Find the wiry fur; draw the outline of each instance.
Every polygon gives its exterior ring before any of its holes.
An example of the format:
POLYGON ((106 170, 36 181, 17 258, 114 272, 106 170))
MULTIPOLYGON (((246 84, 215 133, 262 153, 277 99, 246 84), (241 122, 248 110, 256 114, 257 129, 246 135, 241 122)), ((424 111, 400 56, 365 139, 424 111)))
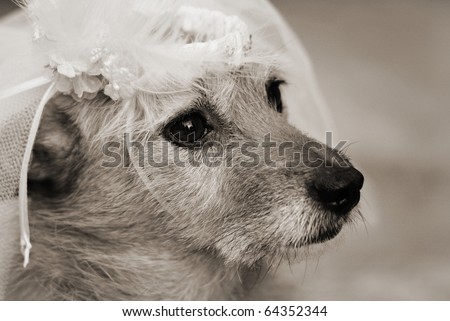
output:
MULTIPOLYGON (((125 106, 120 102, 114 102, 101 94, 94 100, 78 102, 67 96, 57 95, 47 105, 37 138, 30 173, 30 224, 33 247, 29 268, 21 269, 21 258, 17 256, 7 299, 150 299, 241 299, 251 297, 252 286, 269 269, 298 248, 305 248, 318 241, 319 236, 338 231, 352 216, 339 216, 320 207, 309 195, 306 185, 313 179, 314 171, 307 162, 295 167, 258 165, 249 169, 241 166, 197 167, 184 166, 144 167, 145 174, 150 178, 151 188, 145 186, 133 166, 108 168, 101 166, 104 159, 102 144, 107 140, 118 140, 130 118, 134 137, 143 140, 164 141, 163 128, 171 119, 188 110, 199 109, 214 127, 207 138, 227 144, 232 141, 262 142, 268 132, 274 142, 293 141, 297 149, 312 139, 286 122, 286 113, 280 114, 268 103, 265 84, 270 78, 282 76, 273 63, 244 62, 240 67, 234 67, 221 63, 212 64, 210 68, 201 68, 186 81, 186 71, 181 69, 169 78, 154 78, 160 90, 141 90, 133 101, 125 106)), ((284 157, 274 154, 272 158, 280 165, 293 159, 293 150, 286 150, 284 157)), ((237 149, 232 157, 235 165, 246 158, 237 149)), ((178 147, 181 157, 187 157, 187 149, 178 147)), ((260 146, 254 150, 262 159, 264 151, 260 146)), ((205 155, 198 151, 195 156, 202 159, 205 155)), ((338 153, 322 145, 332 155, 338 153)), ((329 162, 320 152, 317 157, 329 162)))
MULTIPOLYGON (((35 149, 35 154, 44 149, 49 158, 41 160, 35 157, 29 177, 34 177, 50 164, 55 169, 46 175, 55 185, 53 195, 42 195, 42 179, 37 179, 31 193, 30 209, 31 235, 34 243, 30 266, 24 270, 15 268, 17 274, 11 283, 10 298, 45 299, 236 299, 245 297, 248 285, 265 264, 273 264, 297 246, 309 244, 322 229, 341 228, 347 219, 324 212, 309 199, 305 184, 314 169, 303 166, 292 168, 259 166, 255 168, 227 167, 210 168, 203 166, 196 168, 170 166, 145 169, 154 181, 154 191, 148 191, 132 167, 102 168, 101 140, 98 135, 103 125, 116 116, 116 104, 105 98, 79 103, 66 96, 58 96, 47 106, 35 149), (55 167, 64 159, 57 155, 68 144, 73 162, 61 168, 55 167), (59 144, 49 137, 59 136, 59 144), (56 179, 62 176, 66 179, 60 182, 56 179)), ((310 139, 286 123, 285 117, 275 112, 265 99, 264 84, 270 74, 265 66, 251 65, 241 69, 238 75, 231 73, 209 75, 202 79, 202 87, 194 86, 191 91, 165 96, 140 94, 135 103, 159 116, 170 109, 172 118, 184 109, 200 107, 217 126, 211 138, 225 143, 230 140, 262 141, 264 133, 271 133, 274 141, 291 140, 300 145, 310 139)), ((160 126, 150 126, 146 136, 160 137, 160 126)), ((233 156, 236 161, 244 156, 237 153, 233 156)))

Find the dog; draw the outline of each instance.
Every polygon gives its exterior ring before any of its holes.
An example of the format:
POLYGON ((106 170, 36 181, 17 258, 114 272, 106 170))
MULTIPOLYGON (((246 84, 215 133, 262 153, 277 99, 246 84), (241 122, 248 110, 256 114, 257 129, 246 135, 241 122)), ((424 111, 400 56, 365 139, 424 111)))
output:
MULTIPOLYGON (((310 137, 287 122, 288 109, 297 106, 284 106, 283 89, 290 85, 278 65, 262 62, 249 62, 238 66, 230 65, 216 69, 202 70, 192 82, 172 86, 170 91, 139 91, 126 111, 133 114, 132 121, 114 127, 123 129, 130 125, 132 136, 122 136, 116 133, 105 134, 105 129, 113 127, 124 107, 101 91, 92 99, 78 99, 63 93, 56 94, 46 105, 34 146, 28 174, 29 215, 33 249, 30 265, 25 269, 14 267, 6 298, 25 300, 235 300, 252 298, 258 282, 273 264, 311 245, 325 242, 335 237, 353 217, 363 183, 363 175, 353 167, 344 154, 310 137), (148 161, 165 160, 160 166, 151 166, 148 161)), ((19 267, 21 258, 17 256, 15 265, 19 267)))

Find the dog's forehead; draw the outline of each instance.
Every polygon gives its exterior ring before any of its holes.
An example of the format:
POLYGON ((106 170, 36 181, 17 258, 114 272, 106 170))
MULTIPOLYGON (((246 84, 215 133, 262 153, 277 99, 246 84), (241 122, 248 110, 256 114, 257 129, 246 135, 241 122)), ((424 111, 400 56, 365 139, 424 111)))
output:
POLYGON ((224 113, 228 112, 232 102, 240 99, 246 100, 265 99, 265 85, 269 79, 277 77, 279 71, 276 67, 259 64, 246 64, 239 67, 231 67, 218 70, 207 70, 199 76, 193 78, 189 81, 178 87, 176 90, 158 94, 158 100, 161 105, 170 106, 166 111, 171 113, 190 108, 199 105, 208 105, 217 109, 224 113))
POLYGON ((203 92, 207 102, 217 110, 221 114, 227 117, 232 118, 243 116, 242 113, 251 112, 250 110, 260 109, 260 106, 266 102, 266 85, 269 79, 276 77, 278 70, 270 66, 259 64, 247 64, 238 69, 231 70, 222 74, 213 76, 208 79, 203 79, 203 86, 207 89, 203 92))
POLYGON ((267 103, 266 86, 267 81, 277 75, 278 70, 271 66, 263 64, 245 64, 238 67, 234 66, 227 66, 223 68, 208 68, 192 77, 181 77, 175 81, 174 80, 161 82, 157 91, 143 91, 138 96, 138 105, 146 108, 146 131, 151 124, 151 128, 159 128, 174 118, 193 110, 201 110, 207 113, 214 113, 225 121, 234 123, 239 118, 256 120, 252 115, 258 112, 258 117, 265 117, 265 112, 270 108, 260 108, 267 103))

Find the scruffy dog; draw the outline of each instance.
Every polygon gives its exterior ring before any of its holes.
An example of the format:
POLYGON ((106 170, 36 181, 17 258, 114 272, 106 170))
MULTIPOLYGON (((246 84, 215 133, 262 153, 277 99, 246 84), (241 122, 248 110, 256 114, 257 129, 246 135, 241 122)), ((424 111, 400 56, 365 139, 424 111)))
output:
MULTIPOLYGON (((33 248, 30 264, 26 269, 14 268, 7 299, 96 300, 173 300, 244 299, 250 297, 255 280, 269 268, 272 263, 287 257, 297 250, 335 237, 354 214, 352 210, 359 200, 363 177, 350 163, 342 153, 320 143, 288 124, 280 87, 287 86, 279 69, 269 64, 249 63, 220 70, 205 70, 202 76, 192 83, 189 89, 169 92, 139 92, 134 101, 134 124, 152 118, 160 121, 131 137, 131 142, 152 142, 151 148, 127 150, 126 138, 116 135, 104 136, 104 129, 116 121, 121 105, 101 92, 92 100, 78 100, 63 94, 56 94, 46 106, 37 137, 29 170, 29 196, 30 224, 33 248), (212 165, 206 161, 212 152, 223 161, 218 165, 212 165), (169 161, 162 166, 150 166, 147 161, 165 158, 169 161), (150 186, 143 183, 142 174, 148 178, 150 186), (135 165, 141 161, 145 164, 137 170, 135 165), (117 155, 121 155, 120 162, 113 164, 117 155), (173 162, 178 156, 184 165, 173 162)), ((17 266, 22 264, 17 256, 17 266)))

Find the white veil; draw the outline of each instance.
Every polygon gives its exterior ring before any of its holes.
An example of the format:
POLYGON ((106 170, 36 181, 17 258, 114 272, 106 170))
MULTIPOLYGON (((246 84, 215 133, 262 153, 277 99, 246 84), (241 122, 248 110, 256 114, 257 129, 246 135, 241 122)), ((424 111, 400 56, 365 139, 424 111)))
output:
MULTIPOLYGON (((34 139, 30 139, 32 128, 39 124, 39 107, 43 108, 50 95, 54 92, 51 88, 52 80, 44 67, 48 62, 43 54, 35 51, 32 40, 35 31, 22 12, 0 19, 0 173, 0 300, 4 297, 8 279, 8 273, 13 256, 17 254, 20 248, 20 238, 22 242, 22 251, 27 261, 29 248, 27 215, 23 215, 19 200, 19 186, 25 184, 21 170, 26 172, 29 159, 25 156, 27 148, 30 152, 34 139), (18 230, 21 225, 22 231, 18 230)), ((291 122, 315 138, 322 139, 326 130, 330 130, 331 124, 326 107, 318 90, 309 59, 302 45, 283 19, 269 1, 261 0, 229 1, 223 0, 194 0, 182 2, 187 5, 220 11, 227 15, 236 15, 247 24, 250 33, 253 37, 253 42, 264 41, 271 46, 271 49, 278 52, 286 58, 285 71, 289 85, 283 93, 283 99, 288 107, 289 118, 291 122)), ((26 199, 22 203, 26 204, 26 199)))

